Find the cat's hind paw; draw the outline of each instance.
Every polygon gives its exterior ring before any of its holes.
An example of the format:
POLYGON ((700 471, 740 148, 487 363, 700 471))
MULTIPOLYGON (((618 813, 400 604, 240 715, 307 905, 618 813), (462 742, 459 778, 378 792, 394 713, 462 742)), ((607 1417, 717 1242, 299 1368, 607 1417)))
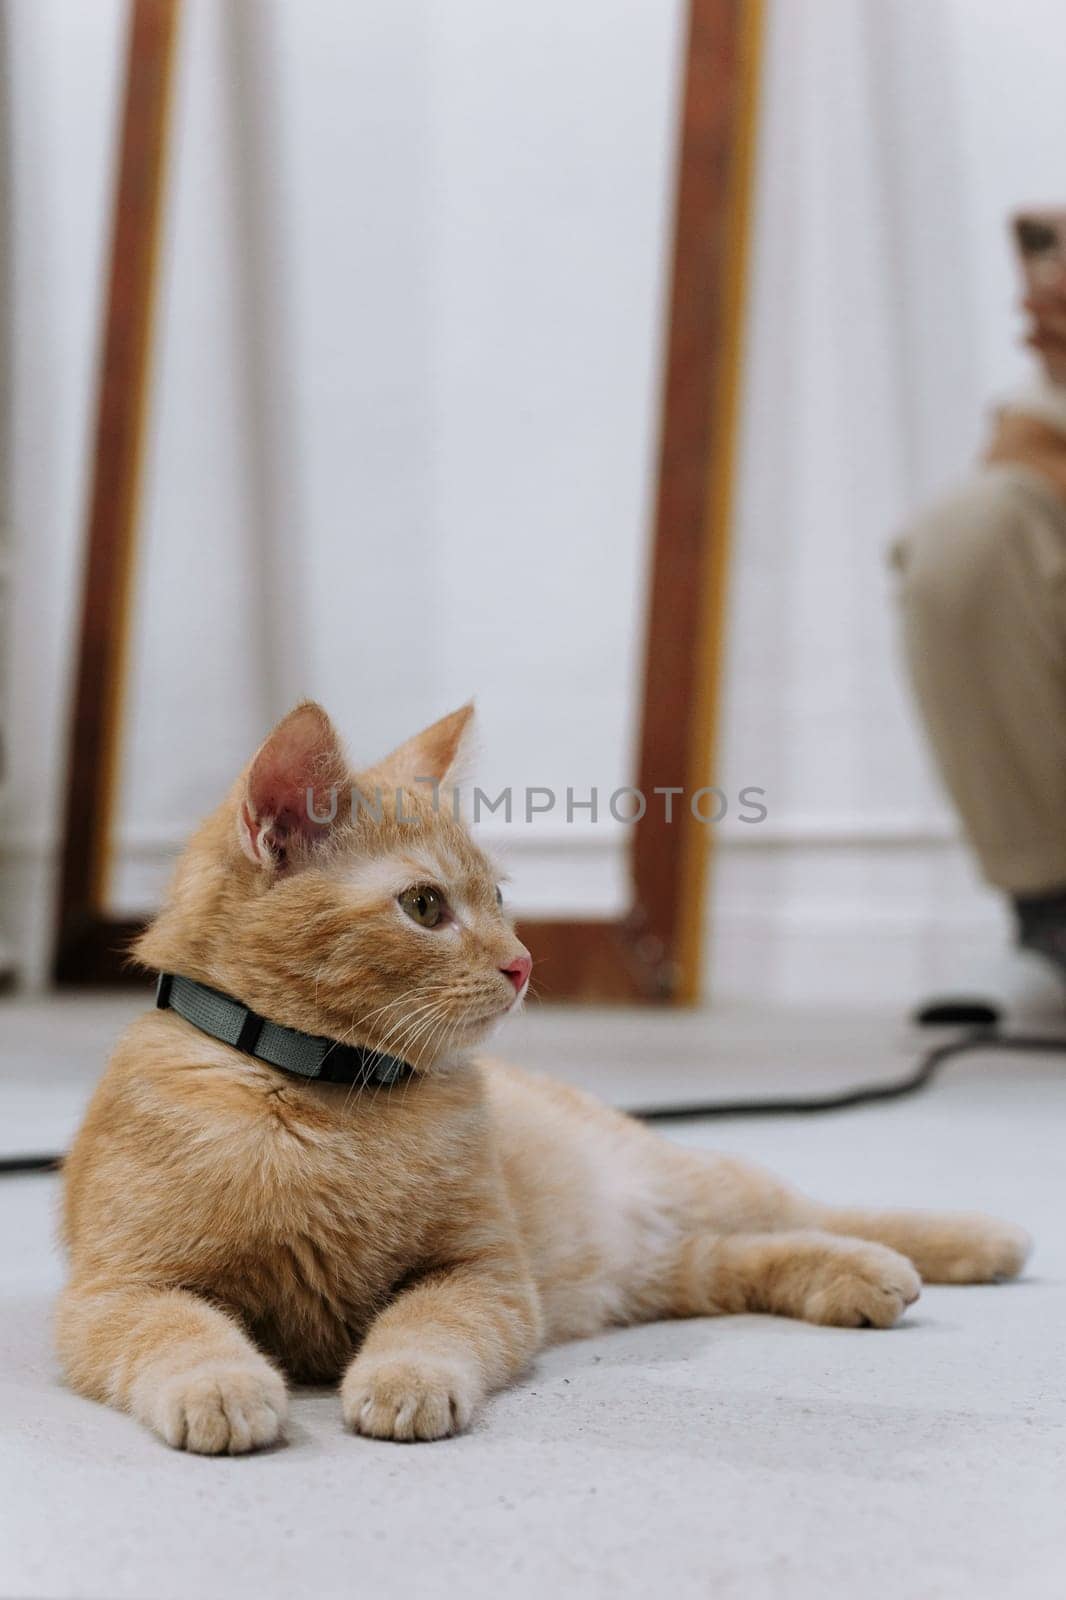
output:
POLYGON ((926 1281, 956 1284, 975 1284, 1001 1281, 1017 1277, 1024 1267, 1032 1248, 1032 1240, 1025 1230, 1013 1224, 978 1214, 936 1217, 931 1223, 921 1249, 916 1255, 926 1281))

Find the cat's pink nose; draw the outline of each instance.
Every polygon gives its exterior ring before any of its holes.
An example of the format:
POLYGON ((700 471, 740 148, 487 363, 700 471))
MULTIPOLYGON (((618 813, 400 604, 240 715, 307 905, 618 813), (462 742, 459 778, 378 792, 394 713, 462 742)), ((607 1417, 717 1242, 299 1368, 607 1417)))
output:
POLYGON ((514 985, 516 993, 520 993, 528 980, 532 967, 532 960, 528 953, 523 953, 499 969, 503 975, 509 978, 514 985))

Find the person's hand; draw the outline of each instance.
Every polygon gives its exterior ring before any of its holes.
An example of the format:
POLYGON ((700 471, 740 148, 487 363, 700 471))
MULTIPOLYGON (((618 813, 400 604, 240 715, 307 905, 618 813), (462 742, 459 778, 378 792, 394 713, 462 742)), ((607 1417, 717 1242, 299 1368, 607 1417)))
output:
POLYGON ((1023 308, 1031 320, 1023 341, 1037 353, 1049 377, 1055 382, 1066 382, 1066 266, 1054 277, 1049 273, 1047 282, 1031 289, 1023 301, 1023 308))

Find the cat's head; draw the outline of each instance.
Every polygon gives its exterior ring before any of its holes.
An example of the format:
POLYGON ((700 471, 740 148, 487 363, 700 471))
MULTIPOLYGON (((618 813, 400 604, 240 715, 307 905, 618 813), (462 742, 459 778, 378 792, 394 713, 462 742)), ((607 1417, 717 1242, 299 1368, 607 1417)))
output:
POLYGON ((458 767, 473 712, 469 705, 440 720, 367 771, 351 771, 336 732, 322 707, 307 701, 289 714, 263 743, 224 803, 195 834, 178 865, 166 905, 136 946, 139 959, 153 968, 181 973, 231 994, 278 1023, 385 1050, 424 1070, 455 1058, 521 1002, 528 984, 531 958, 514 933, 491 863, 473 841, 452 802, 458 767))

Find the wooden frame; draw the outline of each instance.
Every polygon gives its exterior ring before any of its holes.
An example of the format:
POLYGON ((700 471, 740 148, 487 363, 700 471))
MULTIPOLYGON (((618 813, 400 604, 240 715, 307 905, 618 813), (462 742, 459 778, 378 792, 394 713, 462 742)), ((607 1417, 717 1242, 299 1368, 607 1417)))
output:
MULTIPOLYGON (((689 0, 671 294, 636 786, 650 799, 657 788, 682 787, 687 797, 706 782, 715 728, 739 377, 762 0, 689 0)), ((123 954, 140 924, 110 919, 103 912, 141 445, 144 432, 156 243, 159 234, 169 92, 179 0, 133 0, 126 99, 116 200, 71 748, 55 974, 59 983, 113 982, 129 975, 123 954)), ((528 921, 519 930, 535 951, 544 999, 691 1002, 698 997, 709 830, 682 802, 667 823, 664 806, 651 804, 633 831, 633 905, 620 920, 528 921)))
POLYGON ((81 611, 81 631, 76 663, 60 878, 55 976, 57 983, 113 982, 125 972, 125 952, 138 924, 108 918, 104 908, 118 752, 141 466, 146 427, 153 315, 179 0, 133 0, 130 16, 124 109, 120 137, 102 345, 81 611))
POLYGON ((637 786, 649 801, 647 813, 633 828, 633 907, 619 921, 529 922, 520 930, 536 954, 545 998, 693 1003, 700 995, 703 915, 711 833, 681 799, 669 823, 664 807, 650 803, 656 788, 682 787, 687 798, 707 782, 714 740, 720 674, 754 150, 757 74, 762 32, 762 0, 690 0, 657 502, 646 640, 637 786))

